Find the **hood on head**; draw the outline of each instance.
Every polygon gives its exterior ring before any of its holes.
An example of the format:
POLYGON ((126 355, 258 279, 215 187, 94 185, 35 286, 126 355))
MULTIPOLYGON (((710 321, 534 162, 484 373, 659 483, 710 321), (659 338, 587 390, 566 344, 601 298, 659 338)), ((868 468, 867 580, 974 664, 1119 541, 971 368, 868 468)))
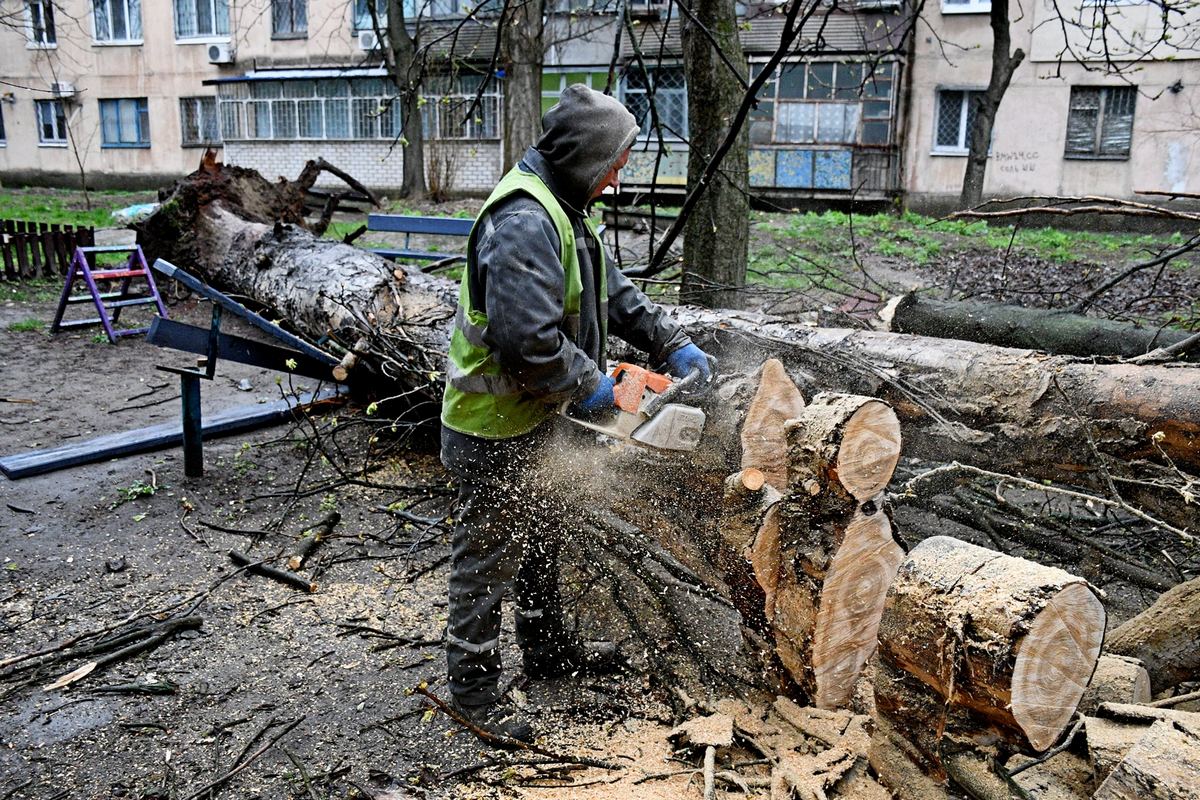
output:
POLYGON ((633 143, 639 129, 636 119, 618 100, 581 84, 575 84, 565 90, 557 103, 542 118, 543 133, 533 147, 545 158, 552 170, 556 185, 566 201, 581 208, 588 202, 593 192, 623 152, 633 143))

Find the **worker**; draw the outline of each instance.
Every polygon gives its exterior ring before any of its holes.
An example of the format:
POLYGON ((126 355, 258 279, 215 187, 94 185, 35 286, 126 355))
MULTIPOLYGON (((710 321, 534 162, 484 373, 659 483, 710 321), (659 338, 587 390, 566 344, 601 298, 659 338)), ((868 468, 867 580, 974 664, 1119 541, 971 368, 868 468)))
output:
POLYGON ((543 117, 541 136, 487 198, 471 231, 451 342, 442 410, 441 458, 458 480, 458 513, 454 523, 446 641, 449 683, 454 709, 474 725, 492 735, 532 742, 533 734, 527 715, 501 691, 501 600, 515 588, 515 628, 526 677, 536 680, 576 674, 600 674, 617 669, 622 662, 613 643, 583 641, 566 629, 558 589, 558 557, 564 529, 572 514, 538 470, 554 436, 559 407, 569 400, 578 414, 601 414, 614 408, 613 380, 604 373, 607 334, 611 332, 650 355, 652 363, 681 378, 699 369, 705 381, 711 380, 710 359, 663 309, 652 302, 609 261, 585 209, 617 180, 640 127, 633 116, 616 98, 573 84, 543 117))

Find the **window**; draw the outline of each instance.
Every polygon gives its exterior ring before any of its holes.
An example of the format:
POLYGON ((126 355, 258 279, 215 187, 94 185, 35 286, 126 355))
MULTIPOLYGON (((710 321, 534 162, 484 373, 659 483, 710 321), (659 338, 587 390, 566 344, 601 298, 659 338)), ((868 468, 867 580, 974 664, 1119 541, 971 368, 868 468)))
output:
MULTIPOLYGON (((354 27, 355 31, 366 30, 374 30, 376 19, 381 30, 386 30, 387 24, 387 4, 385 0, 364 0, 354 0, 354 27), (374 19, 371 10, 372 3, 374 7, 374 19)), ((406 3, 406 17, 408 9, 406 3)))
MULTIPOLYGON (((389 83, 380 77, 314 80, 268 81, 224 84, 220 88, 219 108, 222 140, 395 140, 403 134, 400 103, 389 83)), ((503 90, 494 81, 484 90, 478 107, 468 116, 483 76, 430 76, 425 79, 422 112, 424 135, 444 139, 495 139, 499 134, 503 90)))
POLYGON ((102 147, 109 148, 144 148, 150 146, 150 139, 147 100, 143 98, 130 98, 128 99, 112 99, 99 101, 101 121, 102 147))
POLYGON ((649 75, 636 68, 632 68, 623 75, 621 81, 622 100, 638 121, 641 129, 640 135, 644 137, 656 137, 652 130, 653 120, 650 105, 650 92, 653 88, 655 106, 663 137, 669 139, 686 139, 688 135, 688 113, 686 87, 684 73, 682 67, 662 67, 650 70, 649 75))
POLYGON ((226 37, 230 34, 228 0, 174 0, 175 14, 175 30, 177 39, 198 38, 226 37))
POLYGON ((28 38, 31 45, 37 47, 56 47, 56 35, 54 19, 54 0, 28 0, 27 7, 28 38))
POLYGON ((970 132, 973 128, 975 116, 975 98, 982 95, 982 91, 968 90, 938 90, 937 99, 934 146, 934 152, 964 155, 968 153, 970 142, 970 132))
POLYGON ((40 143, 48 145, 65 145, 67 141, 67 131, 65 111, 62 101, 58 100, 37 100, 36 105, 36 110, 40 143))
POLYGON ((1125 159, 1129 157, 1137 87, 1077 87, 1072 87, 1066 137, 1065 158, 1125 159))
POLYGON ((142 38, 141 15, 141 0, 94 0, 93 9, 94 32, 95 40, 99 42, 140 42, 142 38))
POLYGON ((423 130, 426 136, 441 139, 494 139, 499 137, 502 88, 496 81, 491 81, 480 96, 478 106, 474 106, 475 98, 484 76, 476 75, 440 76, 426 82, 422 118, 423 130))
POLYGON ((991 4, 990 0, 942 0, 941 9, 943 14, 984 13, 989 13, 991 9, 991 4))
POLYGON ((597 91, 604 91, 607 85, 608 76, 607 72, 552 72, 544 71, 542 78, 542 90, 541 111, 543 115, 558 102, 563 91, 568 87, 575 84, 584 84, 597 91))
POLYGON ((307 0, 272 0, 272 35, 276 38, 304 38, 307 33, 307 0))
POLYGON ((217 101, 215 97, 180 97, 180 115, 183 146, 204 146, 221 144, 221 128, 217 110, 217 101))
MULTIPOLYGON (((873 66, 863 62, 794 62, 781 65, 773 78, 763 86, 758 109, 751 114, 751 141, 758 143, 843 144, 889 145, 891 139, 893 63, 881 63, 873 66)), ((756 74, 762 67, 755 65, 756 74)))

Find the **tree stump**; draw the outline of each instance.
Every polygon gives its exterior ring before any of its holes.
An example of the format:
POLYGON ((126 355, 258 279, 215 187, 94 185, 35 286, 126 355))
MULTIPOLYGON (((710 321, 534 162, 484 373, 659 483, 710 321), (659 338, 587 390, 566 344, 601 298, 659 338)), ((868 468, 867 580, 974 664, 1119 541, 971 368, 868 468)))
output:
POLYGON ((923 769, 936 777, 945 778, 944 755, 991 740, 1005 751, 1045 751, 1062 734, 1085 690, 1098 659, 1105 623, 1105 611, 1085 581, 1060 570, 1002 554, 947 537, 932 537, 914 549, 900 567, 887 597, 880 627, 875 686, 877 713, 917 748, 923 769))

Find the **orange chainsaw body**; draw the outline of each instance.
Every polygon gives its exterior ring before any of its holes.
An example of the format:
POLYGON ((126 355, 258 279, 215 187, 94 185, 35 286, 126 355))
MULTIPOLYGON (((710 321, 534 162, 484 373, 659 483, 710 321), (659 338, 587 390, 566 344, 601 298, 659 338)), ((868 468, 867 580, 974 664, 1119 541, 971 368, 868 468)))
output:
POLYGON ((647 391, 659 395, 674 382, 670 377, 627 362, 620 362, 611 374, 614 384, 614 398, 616 407, 630 414, 638 414, 647 391))

